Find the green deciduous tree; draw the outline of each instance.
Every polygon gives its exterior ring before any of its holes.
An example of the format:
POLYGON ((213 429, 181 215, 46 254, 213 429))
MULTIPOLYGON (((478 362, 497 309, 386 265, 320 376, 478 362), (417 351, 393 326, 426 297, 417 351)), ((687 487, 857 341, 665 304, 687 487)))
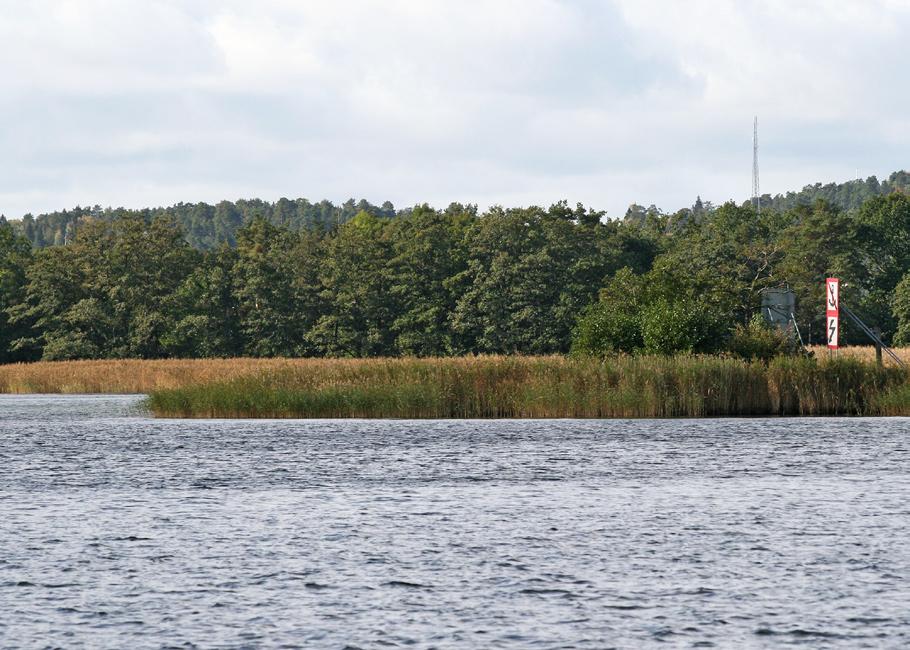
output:
POLYGON ((27 345, 14 349, 15 342, 27 335, 27 326, 25 322, 10 322, 10 311, 24 299, 27 270, 32 260, 31 243, 23 236, 17 235, 4 218, 0 216, 0 363, 30 359, 32 352, 27 345))
POLYGON ((894 317, 897 325, 893 343, 900 346, 906 346, 910 345, 910 272, 908 272, 898 284, 893 294, 891 306, 894 317))
POLYGON ((615 274, 601 291, 599 300, 588 307, 582 314, 573 333, 572 348, 573 353, 593 355, 614 352, 632 353, 641 350, 644 346, 642 331, 642 310, 647 301, 645 282, 642 276, 635 275, 631 269, 625 267, 615 274))
POLYGON ((238 306, 234 294, 234 266, 238 258, 236 250, 225 246, 215 251, 208 253, 174 292, 172 303, 174 307, 174 318, 171 329, 161 338, 168 356, 185 357, 231 357, 243 350, 243 341, 240 328, 238 306))
POLYGON ((546 209, 534 208, 505 210, 495 207, 472 224, 466 239, 467 262, 465 269, 449 281, 459 296, 452 319, 458 347, 461 351, 538 354, 568 351, 571 331, 580 313, 595 297, 605 278, 627 264, 646 265, 650 250, 641 237, 612 222, 602 223, 602 214, 585 210, 581 205, 572 210, 563 202, 546 209))
POLYGON ((394 348, 400 354, 422 356, 440 356, 450 354, 455 347, 451 327, 450 315, 454 310, 457 296, 447 280, 464 270, 466 254, 464 247, 465 232, 476 217, 475 210, 461 206, 452 206, 445 212, 438 212, 426 205, 420 205, 391 224, 389 234, 392 249, 389 278, 389 291, 399 308, 390 328, 395 335, 394 348))
POLYGON ((41 250, 29 270, 24 300, 13 312, 17 322, 32 324, 32 334, 19 341, 21 347, 38 347, 44 359, 91 358, 154 358, 166 355, 161 338, 169 328, 174 314, 172 295, 196 263, 198 254, 187 245, 179 228, 167 219, 155 219, 150 224, 132 216, 108 222, 89 222, 81 227, 71 245, 41 250))
POLYGON ((301 239, 298 234, 272 225, 263 218, 257 218, 238 232, 237 259, 233 269, 233 293, 238 315, 238 323, 245 353, 252 356, 299 356, 307 354, 310 348, 307 339, 314 316, 308 309, 307 297, 297 282, 301 239))
POLYGON ((331 356, 372 357, 396 354, 394 323, 399 312, 398 298, 392 290, 393 280, 391 261, 394 253, 389 236, 389 220, 362 211, 329 237, 320 271, 320 277, 327 311, 317 321, 309 338, 320 354, 331 356))

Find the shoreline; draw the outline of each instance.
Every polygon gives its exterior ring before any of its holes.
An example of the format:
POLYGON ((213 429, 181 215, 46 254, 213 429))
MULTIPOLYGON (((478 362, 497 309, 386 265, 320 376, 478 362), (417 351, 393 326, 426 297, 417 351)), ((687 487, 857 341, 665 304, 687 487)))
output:
POLYGON ((607 419, 816 416, 910 416, 910 373, 897 367, 878 367, 858 354, 836 357, 781 357, 765 362, 710 355, 581 357, 478 356, 474 357, 350 359, 238 359, 145 361, 129 360, 56 362, 0 366, 0 394, 97 394, 148 395, 144 405, 155 417, 249 419, 320 419, 324 418, 419 419, 607 419))
POLYGON ((338 421, 367 422, 391 421, 410 422, 533 422, 550 421, 554 422, 615 421, 689 421, 702 420, 706 421, 727 420, 807 420, 818 419, 877 420, 908 419, 910 414, 897 415, 843 414, 836 415, 820 414, 759 414, 737 415, 677 416, 655 417, 648 416, 634 417, 498 417, 483 417, 455 418, 435 417, 431 418, 401 417, 300 417, 290 416, 260 417, 223 417, 193 416, 179 417, 155 416, 143 403, 149 396, 143 393, 0 393, 0 404, 4 400, 13 400, 17 398, 44 398, 53 399, 88 398, 143 398, 135 404, 142 411, 129 416, 144 415, 156 420, 228 421, 307 421, 317 422, 338 421))

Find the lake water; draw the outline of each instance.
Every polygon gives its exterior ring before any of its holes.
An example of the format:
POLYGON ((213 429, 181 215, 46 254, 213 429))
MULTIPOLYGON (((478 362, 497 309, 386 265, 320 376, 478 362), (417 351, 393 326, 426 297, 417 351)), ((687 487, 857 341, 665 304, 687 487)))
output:
POLYGON ((910 419, 747 419, 652 421, 156 421, 142 415, 137 397, 0 396, 0 647, 202 647, 436 648, 778 647, 907 647, 910 636, 910 419))

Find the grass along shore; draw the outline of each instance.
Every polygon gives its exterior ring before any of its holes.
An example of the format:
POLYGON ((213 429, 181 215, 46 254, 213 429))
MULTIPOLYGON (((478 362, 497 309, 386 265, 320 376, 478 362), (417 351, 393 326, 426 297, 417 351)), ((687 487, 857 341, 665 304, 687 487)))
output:
POLYGON ((188 386, 247 375, 263 370, 308 362, 300 360, 234 358, 235 359, 100 360, 40 362, 0 365, 0 393, 33 394, 145 394, 158 390, 188 386))
MULTIPOLYGON (((0 393, 35 394, 147 394, 158 390, 183 387, 253 375, 258 372, 284 370, 288 368, 309 369, 322 375, 334 369, 373 363, 379 360, 339 359, 296 359, 228 358, 230 359, 97 360, 37 362, 0 365, 0 393)), ((875 349, 870 346, 842 348, 839 354, 840 359, 856 359, 871 363, 875 360, 875 349)), ((811 351, 823 362, 828 359, 827 349, 822 346, 812 346, 811 351)), ((910 367, 910 348, 899 348, 894 351, 910 367)), ((893 361, 886 356, 884 362, 886 366, 893 365, 893 361)), ((430 361, 446 362, 445 358, 430 361)), ((561 358, 555 356, 539 358, 561 358)))
POLYGON ((688 417, 766 415, 886 415, 910 414, 908 375, 903 369, 883 368, 853 359, 777 359, 768 364, 711 356, 580 358, 491 356, 447 359, 381 359, 276 367, 225 380, 151 392, 147 407, 158 417, 278 418, 543 418, 688 417))
POLYGON ((425 418, 689 417, 753 415, 910 415, 910 375, 902 369, 873 365, 874 351, 844 351, 836 360, 820 353, 817 360, 784 357, 767 364, 713 356, 579 358, 498 356, 421 359, 253 359, 46 362, 0 366, 0 393, 149 393, 147 407, 160 417, 380 417, 425 418))

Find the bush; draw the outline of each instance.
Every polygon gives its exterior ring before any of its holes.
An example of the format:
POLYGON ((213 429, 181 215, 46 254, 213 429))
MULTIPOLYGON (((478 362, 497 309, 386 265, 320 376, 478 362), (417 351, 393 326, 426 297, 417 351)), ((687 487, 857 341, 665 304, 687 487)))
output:
POLYGON ((643 309, 641 324, 645 353, 668 355, 683 352, 707 352, 718 348, 724 337, 724 327, 720 320, 712 314, 707 306, 696 302, 669 301, 665 299, 660 299, 643 309))
POLYGON ((718 308, 708 304, 690 292, 682 293, 674 283, 672 277, 656 280, 654 275, 637 276, 629 269, 622 269, 609 281, 601 292, 599 301, 590 306, 579 320, 573 333, 572 352, 591 355, 620 352, 668 355, 677 353, 710 352, 720 348, 730 329, 730 323, 718 314, 718 308))
POLYGON ((642 337, 640 296, 643 283, 641 276, 637 276, 630 269, 626 268, 621 270, 610 280, 602 291, 599 300, 588 307, 579 320, 573 333, 572 352, 578 354, 594 355, 616 352, 632 353, 640 350, 645 346, 642 337))
POLYGON ((782 330, 769 326, 761 315, 755 315, 747 326, 739 325, 735 327, 726 347, 727 351, 734 356, 746 359, 766 361, 778 356, 794 354, 798 349, 792 336, 782 330))
POLYGON ((905 346, 910 345, 910 273, 907 273, 897 285, 894 291, 891 305, 893 314, 897 321, 897 330, 893 339, 894 345, 901 346, 905 346))
POLYGON ((574 334, 572 348, 573 353, 590 354, 601 354, 611 352, 633 352, 641 349, 644 344, 642 339, 640 318, 638 314, 603 303, 596 303, 589 307, 578 323, 574 334))

